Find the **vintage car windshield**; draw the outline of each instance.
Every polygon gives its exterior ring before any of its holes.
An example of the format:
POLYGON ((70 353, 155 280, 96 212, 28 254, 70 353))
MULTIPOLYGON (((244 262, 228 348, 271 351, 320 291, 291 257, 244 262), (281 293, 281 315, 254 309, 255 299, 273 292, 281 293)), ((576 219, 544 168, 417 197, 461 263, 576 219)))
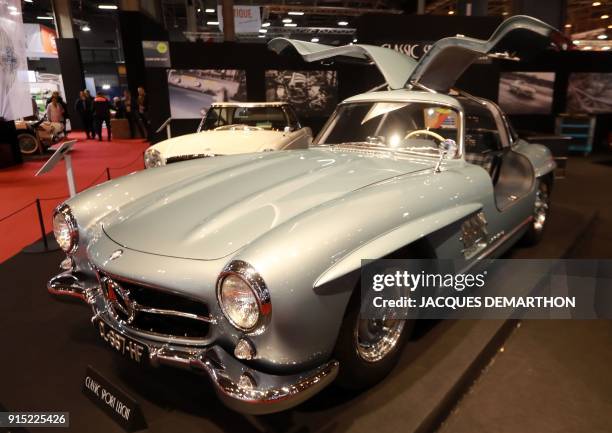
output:
POLYGON ((377 147, 387 150, 392 150, 423 153, 438 155, 441 148, 448 149, 452 158, 456 152, 459 139, 459 116, 457 111, 451 108, 433 103, 411 102, 366 102, 344 104, 340 105, 322 132, 318 136, 315 144, 322 145, 362 145, 370 147, 377 147))
POLYGON ((285 127, 290 126, 287 115, 281 106, 241 107, 216 107, 212 106, 208 111, 205 118, 202 130, 220 130, 251 129, 277 130, 282 131, 285 127))

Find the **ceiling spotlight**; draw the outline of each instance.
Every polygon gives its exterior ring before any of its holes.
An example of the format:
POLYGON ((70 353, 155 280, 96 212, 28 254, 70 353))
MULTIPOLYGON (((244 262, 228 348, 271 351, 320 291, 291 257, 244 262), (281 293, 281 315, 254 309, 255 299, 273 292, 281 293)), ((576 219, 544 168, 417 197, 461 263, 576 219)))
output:
POLYGON ((570 23, 566 24, 563 26, 566 28, 571 28, 572 26, 572 24, 568 24, 570 23))
POLYGON ((215 9, 211 8, 207 8, 206 7, 205 12, 210 14, 215 13, 215 9))
POLYGON ((300 11, 290 11, 289 10, 288 15, 299 16, 305 15, 304 14, 304 12, 300 11))
POLYGON ((454 15, 455 13, 455 11, 453 10, 449 10, 448 13, 448 15, 454 15))
POLYGON ((272 24, 269 22, 264 22, 263 24, 262 22, 262 27, 268 27, 272 24))
POLYGON ((315 37, 314 36, 311 40, 311 42, 319 42, 319 38, 315 37))
POLYGON ((267 29, 261 28, 260 30, 259 28, 259 33, 267 33, 268 31, 267 29))
POLYGON ((115 5, 105 4, 99 4, 98 7, 98 9, 107 10, 115 10, 119 8, 115 5))
POLYGON ((297 24, 295 23, 285 23, 284 26, 287 27, 297 27, 297 24))
POLYGON ((36 18, 40 20, 52 20, 55 19, 51 16, 37 16, 36 18))
POLYGON ((609 15, 608 14, 604 14, 603 16, 602 14, 600 18, 603 19, 608 19, 609 17, 609 15))
POLYGON ((352 42, 355 43, 357 43, 358 39, 357 41, 357 38, 354 38, 352 42))
POLYGON ((292 21, 292 19, 290 18, 286 18, 281 21, 284 23, 291 23, 292 21))
POLYGON ((601 5, 601 2, 597 1, 596 1, 592 3, 592 6, 596 7, 601 5))
POLYGON ((198 8, 197 11, 199 14, 201 12, 201 8, 198 8))
POLYGON ((346 21, 339 21, 337 24, 340 26, 347 26, 348 24, 348 22, 346 21))
POLYGON ((502 12, 502 16, 507 16, 509 13, 507 11, 503 11, 505 12, 502 12))
POLYGON ((81 27, 81 29, 83 32, 87 32, 91 31, 91 28, 87 25, 85 25, 81 27))
POLYGON ((210 26, 220 25, 219 24, 219 22, 217 21, 207 21, 206 24, 210 26))
POLYGON ((605 51, 610 50, 611 47, 609 46, 603 46, 601 49, 605 51))
POLYGON ((597 36, 598 39, 603 40, 608 38, 609 37, 605 34, 601 34, 597 36))
POLYGON ((102 87, 103 90, 108 90, 112 87, 108 84, 103 84, 102 87))

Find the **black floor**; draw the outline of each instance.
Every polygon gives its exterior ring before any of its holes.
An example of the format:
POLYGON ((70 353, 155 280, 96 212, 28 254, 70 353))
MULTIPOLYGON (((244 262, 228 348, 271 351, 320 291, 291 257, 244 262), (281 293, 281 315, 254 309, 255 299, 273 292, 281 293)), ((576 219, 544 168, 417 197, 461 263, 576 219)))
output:
MULTIPOLYGON (((109 351, 99 340, 89 321, 89 309, 76 305, 59 303, 49 298, 44 288, 46 280, 56 273, 61 254, 20 254, 0 266, 0 342, 0 405, 10 411, 71 411, 71 432, 120 432, 120 428, 81 394, 82 381, 88 363, 141 402, 151 432, 248 432, 252 431, 305 432, 383 432, 412 431, 437 424, 419 421, 429 415, 443 389, 457 379, 457 366, 470 363, 482 344, 496 332, 493 321, 421 323, 416 337, 406 348, 402 365, 382 384, 363 394, 347 394, 331 388, 298 409, 281 414, 259 418, 245 417, 230 411, 219 403, 205 380, 178 370, 138 369, 109 351)), ((609 322, 542 322, 526 322, 508 339, 504 350, 481 376, 441 428, 444 432, 612 431, 612 378, 609 322), (564 422, 565 429, 554 422, 556 417, 564 422), (607 422, 608 430, 601 430, 607 422)), ((558 183, 555 193, 556 220, 538 249, 513 249, 511 257, 557 257, 564 254, 583 257, 609 257, 612 220, 612 166, 571 160, 568 179, 558 183), (596 210, 599 218, 590 221, 596 210)))

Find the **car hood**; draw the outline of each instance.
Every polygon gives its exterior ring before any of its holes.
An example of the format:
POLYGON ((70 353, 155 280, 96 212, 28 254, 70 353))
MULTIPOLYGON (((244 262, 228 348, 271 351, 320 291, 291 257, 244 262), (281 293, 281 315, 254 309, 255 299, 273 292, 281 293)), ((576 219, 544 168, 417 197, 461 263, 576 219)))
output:
POLYGON ((267 130, 251 131, 216 131, 212 130, 198 133, 184 135, 166 140, 155 145, 154 148, 161 152, 164 158, 194 154, 212 154, 227 155, 243 153, 257 152, 267 148, 276 149, 283 140, 290 135, 280 131, 271 131, 267 130))
MULTIPOLYGON (((102 221, 104 231, 112 240, 126 248, 159 255, 204 260, 212 260, 224 257, 242 248, 270 230, 315 207, 340 198, 350 192, 396 176, 430 169, 434 164, 431 159, 417 160, 399 160, 366 155, 356 152, 322 149, 312 149, 303 151, 286 151, 223 157, 224 164, 210 164, 215 160, 203 159, 181 163, 183 178, 132 201, 118 209, 102 221)), ((146 177, 147 183, 151 183, 151 177, 146 177)), ((160 173, 167 169, 157 169, 160 173)))

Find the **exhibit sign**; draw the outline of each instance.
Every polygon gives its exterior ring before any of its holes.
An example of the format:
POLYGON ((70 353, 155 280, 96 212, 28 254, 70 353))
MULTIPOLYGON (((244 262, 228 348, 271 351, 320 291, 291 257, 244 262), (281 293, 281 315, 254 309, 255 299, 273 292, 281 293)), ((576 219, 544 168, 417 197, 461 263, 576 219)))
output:
MULTIPOLYGON (((257 33, 261 27, 261 15, 259 6, 234 5, 234 27, 236 33, 257 33)), ((217 8, 217 13, 220 31, 223 31, 223 14, 222 7, 220 4, 217 8)))
POLYGON ((612 112, 612 73, 571 73, 568 80, 567 99, 567 111, 570 113, 582 113, 593 114, 608 113, 612 112))
POLYGON ((56 34, 54 30, 43 25, 37 24, 25 23, 24 28, 26 47, 27 57, 32 59, 39 58, 57 58, 58 54, 56 42, 56 34))
POLYGON ((380 44, 381 47, 386 48, 392 49, 401 53, 405 54, 410 57, 416 60, 420 59, 423 55, 427 53, 433 44, 433 41, 410 41, 412 42, 398 43, 384 43, 380 44))
POLYGON ((207 111, 213 102, 241 102, 247 100, 246 81, 246 71, 231 69, 207 70, 173 70, 168 70, 168 87, 171 115, 173 119, 198 119, 202 117, 203 111, 207 111))
POLYGON ((129 432, 137 431, 147 428, 147 424, 139 404, 135 399, 114 385, 93 368, 88 365, 83 383, 83 392, 92 402, 106 413, 124 429, 129 432))
POLYGON ((12 120, 33 115, 33 109, 29 91, 26 50, 20 0, 8 0, 0 3, 0 118, 12 120))
POLYGON ((337 86, 337 72, 333 70, 304 70, 300 71, 284 70, 265 70, 266 101, 271 102, 279 101, 291 103, 300 116, 324 116, 330 114, 337 104, 338 97, 337 86))
POLYGON ((555 76, 555 72, 503 72, 500 77, 498 102, 503 111, 509 114, 550 114, 552 110, 555 76))
POLYGON ((167 68, 171 67, 169 41, 142 41, 142 45, 145 67, 158 67, 167 68))

